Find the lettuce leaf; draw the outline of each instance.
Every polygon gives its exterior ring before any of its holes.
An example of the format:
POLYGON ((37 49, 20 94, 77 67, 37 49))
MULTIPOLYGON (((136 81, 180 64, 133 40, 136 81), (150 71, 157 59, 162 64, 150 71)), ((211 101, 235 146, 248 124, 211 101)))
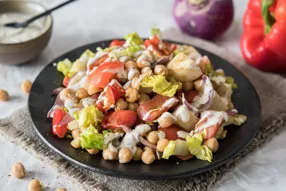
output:
POLYGON ((159 35, 160 37, 161 32, 159 28, 154 27, 152 28, 151 29, 151 34, 152 36, 159 35))
POLYGON ((247 117, 245 115, 237 114, 234 116, 228 116, 228 118, 227 122, 224 123, 225 127, 226 125, 230 125, 232 124, 237 126, 241 126, 247 119, 247 117))
POLYGON ((125 36, 124 39, 126 40, 126 44, 130 46, 138 46, 144 43, 143 42, 143 41, 140 37, 136 32, 132 32, 134 33, 131 33, 125 36))
POLYGON ((138 51, 142 50, 143 49, 139 46, 130 46, 122 50, 117 52, 113 52, 115 57, 118 58, 125 56, 129 56, 132 57, 136 56, 134 54, 138 51))
POLYGON ((188 145, 188 148, 191 154, 195 156, 199 159, 201 160, 205 160, 211 163, 213 156, 211 151, 207 146, 203 145, 202 146, 203 138, 202 134, 196 134, 192 136, 193 137, 187 136, 186 140, 188 145))
POLYGON ((95 52, 94 54, 91 50, 87 49, 86 51, 85 49, 85 53, 84 51, 80 57, 81 58, 85 57, 83 56, 88 56, 86 57, 91 58, 95 56, 95 52))
POLYGON ((103 149, 104 138, 103 134, 98 133, 98 131, 94 126, 90 125, 89 127, 82 131, 82 133, 80 135, 80 144, 82 148, 87 149, 103 149))
POLYGON ((153 88, 152 91, 156 93, 164 96, 171 97, 175 95, 178 88, 179 89, 181 85, 181 83, 179 82, 174 82, 172 83, 167 81, 165 77, 162 75, 156 75, 152 76, 146 76, 140 83, 140 84, 142 87, 146 87, 153 88))
POLYGON ((72 63, 69 59, 65 59, 65 60, 58 62, 57 66, 57 70, 62 73, 63 73, 64 76, 67 76, 69 73, 72 67, 72 63))
POLYGON ((168 158, 174 154, 175 146, 176 146, 175 141, 169 141, 169 142, 165 149, 164 149, 162 158, 166 159, 170 159, 168 158))
POLYGON ((90 126, 91 125, 97 126, 103 119, 104 117, 103 113, 97 109, 94 105, 91 105, 87 107, 82 109, 82 110, 75 112, 74 116, 79 125, 80 128, 86 128, 90 126))

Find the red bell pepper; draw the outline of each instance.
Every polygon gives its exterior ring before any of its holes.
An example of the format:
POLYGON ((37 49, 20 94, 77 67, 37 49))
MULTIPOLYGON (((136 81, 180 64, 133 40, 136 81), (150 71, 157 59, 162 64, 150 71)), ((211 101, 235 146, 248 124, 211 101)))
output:
POLYGON ((105 60, 109 57, 107 53, 106 54, 97 59, 95 62, 89 65, 89 71, 90 71, 96 66, 98 66, 102 64, 102 62, 103 64, 105 60))
POLYGON ((179 138, 177 132, 180 131, 184 131, 184 129, 182 129, 182 128, 178 126, 173 124, 174 125, 169 126, 171 127, 163 128, 159 128, 159 130, 164 132, 165 134, 165 138, 169 140, 175 140, 180 139, 180 136, 179 138))
POLYGON ((286 0, 249 0, 248 8, 244 16, 243 23, 244 32, 241 39, 241 49, 243 56, 248 63, 253 66, 257 68, 265 71, 274 72, 286 72, 286 50, 285 46, 286 42, 286 0))
POLYGON ((112 85, 114 86, 108 85, 106 91, 106 96, 109 102, 109 103, 114 104, 115 104, 116 101, 125 94, 125 89, 124 91, 123 87, 119 86, 112 85))
POLYGON ((125 41, 119 40, 114 40, 110 43, 109 47, 118 46, 123 46, 125 43, 125 41))
POLYGON ((115 78, 116 74, 124 72, 124 63, 117 61, 113 61, 115 62, 106 62, 100 65, 88 75, 88 81, 96 86, 101 88, 105 88, 112 79, 115 78))
POLYGON ((123 131, 121 126, 124 126, 129 129, 136 123, 137 119, 137 113, 133 111, 129 110, 121 110, 119 111, 115 111, 105 115, 104 119, 101 125, 106 129, 111 129, 117 131, 123 131))
POLYGON ((54 112, 53 117, 52 125, 53 131, 52 129, 53 133, 53 134, 57 135, 60 138, 64 138, 65 134, 66 136, 67 128, 67 124, 65 125, 59 125, 62 119, 65 117, 66 113, 63 109, 59 108, 54 112))
POLYGON ((65 76, 63 80, 63 86, 67 87, 70 79, 68 76, 65 76))

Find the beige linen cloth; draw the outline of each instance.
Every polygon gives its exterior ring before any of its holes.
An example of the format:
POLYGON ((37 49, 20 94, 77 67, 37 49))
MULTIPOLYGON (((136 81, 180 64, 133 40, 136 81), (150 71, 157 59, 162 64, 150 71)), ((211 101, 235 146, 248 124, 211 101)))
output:
MULTIPOLYGON (((33 155, 56 169, 60 173, 68 177, 72 181, 84 190, 117 190, 128 191, 137 190, 141 191, 152 190, 162 190, 166 191, 171 190, 194 190, 196 191, 207 190, 219 180, 224 174, 233 169, 240 160, 268 141, 274 135, 285 127, 286 114, 285 113, 286 81, 282 76, 275 74, 267 74, 252 68, 244 63, 240 58, 221 48, 215 45, 199 39, 187 37, 183 37, 174 39, 172 35, 165 39, 172 39, 190 43, 194 45, 205 49, 227 60, 241 70, 253 83, 260 97, 262 105, 262 125, 260 129, 251 144, 241 153, 231 161, 218 168, 194 177, 191 177, 179 180, 157 181, 131 180, 106 176, 89 171, 78 167, 71 164, 55 153, 44 144, 36 135, 32 127, 32 122, 26 108, 21 109, 15 112, 10 116, 4 119, 0 120, 0 134, 16 144, 24 148, 33 155)), ((168 36, 168 34, 163 36, 168 36)))

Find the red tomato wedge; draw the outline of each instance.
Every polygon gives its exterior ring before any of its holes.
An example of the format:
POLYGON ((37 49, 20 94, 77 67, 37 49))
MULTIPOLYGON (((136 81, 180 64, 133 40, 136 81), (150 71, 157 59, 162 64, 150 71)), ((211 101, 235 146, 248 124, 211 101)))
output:
POLYGON ((53 134, 57 135, 60 138, 64 138, 65 135, 67 131, 67 124, 62 126, 60 125, 59 124, 64 117, 65 117, 66 113, 63 109, 59 108, 56 110, 55 111, 53 117, 52 126, 53 130, 53 134))
POLYGON ((140 118, 145 121, 147 122, 151 122, 160 116, 163 112, 168 111, 177 101, 178 103, 178 99, 174 97, 167 97, 157 94, 155 97, 148 101, 142 104, 138 107, 137 112, 140 118), (163 104, 167 102, 170 104, 163 104))
POLYGON ((206 130, 206 134, 204 138, 207 139, 209 139, 215 137, 220 127, 220 125, 218 124, 214 125, 213 125, 207 128, 206 130))
POLYGON ((198 92, 195 90, 192 90, 188 91, 186 94, 185 92, 185 97, 188 102, 188 103, 192 103, 194 98, 198 95, 198 92))
POLYGON ((88 70, 89 69, 90 72, 95 66, 98 66, 102 64, 103 62, 104 64, 104 61, 108 58, 108 54, 106 52, 106 54, 96 60, 95 59, 95 63, 94 61, 91 65, 90 63, 88 70))
POLYGON ((121 73, 124 72, 124 65, 122 62, 116 61, 114 62, 106 62, 100 65, 88 75, 88 81, 93 84, 100 88, 105 88, 112 79, 115 78, 117 73, 121 73))
POLYGON ((109 47, 118 46, 123 46, 125 43, 125 41, 119 40, 114 40, 110 43, 109 47))
POLYGON ((106 96, 109 101, 109 103, 114 104, 115 104, 116 100, 117 100, 125 94, 125 90, 121 86, 119 83, 120 86, 116 85, 118 86, 113 85, 115 86, 108 85, 106 91, 106 96))
POLYGON ((190 154, 186 156, 177 155, 176 157, 182 160, 188 160, 193 158, 193 156, 194 155, 190 154))
POLYGON ((137 113, 133 111, 129 110, 121 110, 119 111, 115 111, 105 115, 104 119, 102 123, 103 128, 118 131, 123 131, 121 127, 122 126, 124 126, 130 129, 136 123, 137 119, 137 113))
POLYGON ((70 79, 69 77, 65 76, 63 80, 63 84, 66 88, 67 87, 70 79))
POLYGON ((164 132, 165 134, 165 138, 169 140, 175 140, 180 139, 177 134, 178 131, 184 131, 184 129, 182 129, 182 128, 178 126, 173 124, 174 125, 169 126, 171 127, 165 128, 159 128, 159 130, 164 132))

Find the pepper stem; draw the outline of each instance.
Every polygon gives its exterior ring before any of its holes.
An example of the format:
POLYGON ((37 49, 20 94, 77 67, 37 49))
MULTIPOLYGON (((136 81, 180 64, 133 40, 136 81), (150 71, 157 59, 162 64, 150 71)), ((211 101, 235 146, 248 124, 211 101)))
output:
POLYGON ((264 33, 267 34, 270 32, 272 26, 275 22, 275 18, 271 15, 269 9, 275 1, 276 0, 262 0, 262 4, 261 8, 263 20, 264 20, 264 33))

